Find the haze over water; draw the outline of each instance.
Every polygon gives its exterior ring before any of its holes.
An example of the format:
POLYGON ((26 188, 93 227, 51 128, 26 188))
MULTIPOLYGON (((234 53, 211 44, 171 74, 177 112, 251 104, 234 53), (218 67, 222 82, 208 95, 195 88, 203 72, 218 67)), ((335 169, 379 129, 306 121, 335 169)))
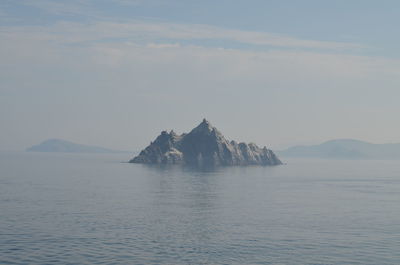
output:
POLYGON ((400 1, 337 0, 333 1, 309 0, 219 0, 186 1, 173 0, 0 0, 0 264, 316 264, 400 264, 400 160, 340 160, 286 159, 283 155, 336 158, 400 158, 400 60, 400 1), (276 151, 296 146, 276 154, 286 165, 274 167, 235 167, 204 171, 178 167, 162 167, 123 163, 133 158, 133 154, 81 154, 87 152, 108 152, 112 150, 141 151, 163 131, 188 132, 204 118, 214 124, 227 140, 225 145, 205 144, 204 137, 187 138, 181 143, 176 136, 167 137, 163 149, 152 145, 137 162, 195 162, 200 165, 209 160, 215 164, 238 164, 277 161, 267 149, 247 151, 245 145, 236 145, 230 141, 250 143, 276 151), (76 152, 80 154, 19 152, 37 144, 31 151, 76 152), (211 150, 218 145, 220 156, 211 150))
POLYGON ((234 167, 205 172, 173 167, 164 168, 125 163, 130 157, 125 154, 102 155, 76 154, 48 154, 13 152, 2 152, 0 156, 0 264, 243 264, 400 264, 400 216, 398 203, 400 196, 400 164, 396 161, 353 160, 317 160, 283 159, 288 165, 273 167, 234 167))

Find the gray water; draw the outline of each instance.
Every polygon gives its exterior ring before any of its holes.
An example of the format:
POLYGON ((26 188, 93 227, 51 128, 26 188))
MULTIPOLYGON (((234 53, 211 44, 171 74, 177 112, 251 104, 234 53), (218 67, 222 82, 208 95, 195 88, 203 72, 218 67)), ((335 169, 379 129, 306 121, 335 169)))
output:
POLYGON ((176 167, 160 168, 120 162, 128 160, 130 156, 125 154, 95 155, 20 153, 0 153, 0 264, 400 264, 400 161, 285 160, 287 165, 272 167, 236 167, 204 172, 176 167))

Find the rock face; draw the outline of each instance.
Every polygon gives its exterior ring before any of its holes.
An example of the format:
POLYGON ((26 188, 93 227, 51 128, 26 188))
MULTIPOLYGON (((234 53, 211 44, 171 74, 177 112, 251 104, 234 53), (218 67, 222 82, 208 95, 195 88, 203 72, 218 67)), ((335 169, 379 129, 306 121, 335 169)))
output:
POLYGON ((229 141, 214 127, 205 119, 201 123, 188 134, 177 135, 174 131, 168 132, 164 131, 147 147, 129 162, 134 163, 159 164, 181 164, 195 166, 205 166, 264 165, 278 165, 282 164, 278 157, 270 150, 265 147, 261 148, 254 144, 238 143, 234 141, 229 141))

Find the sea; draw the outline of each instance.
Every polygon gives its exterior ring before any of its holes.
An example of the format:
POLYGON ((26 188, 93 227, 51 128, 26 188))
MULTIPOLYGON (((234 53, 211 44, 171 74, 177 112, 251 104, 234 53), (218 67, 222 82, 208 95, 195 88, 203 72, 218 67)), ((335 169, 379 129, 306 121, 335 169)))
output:
POLYGON ((254 166, 221 168, 204 170, 174 166, 165 167, 126 163, 134 154, 77 154, 54 153, 0 152, 0 264, 364 264, 400 264, 400 160, 340 160, 296 159, 282 158, 284 165, 269 167, 254 166))

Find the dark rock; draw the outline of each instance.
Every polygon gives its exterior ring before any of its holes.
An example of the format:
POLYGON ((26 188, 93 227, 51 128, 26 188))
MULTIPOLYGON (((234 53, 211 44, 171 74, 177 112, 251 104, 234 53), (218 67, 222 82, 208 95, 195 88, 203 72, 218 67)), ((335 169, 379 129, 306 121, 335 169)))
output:
POLYGON ((265 147, 260 149, 256 144, 237 143, 234 141, 227 141, 223 135, 214 127, 208 121, 204 119, 200 125, 193 129, 190 133, 179 135, 172 131, 169 133, 164 131, 147 147, 137 156, 128 162, 135 163, 158 164, 182 164, 194 166, 214 166, 255 165, 278 165, 282 164, 278 157, 270 150, 265 147))

